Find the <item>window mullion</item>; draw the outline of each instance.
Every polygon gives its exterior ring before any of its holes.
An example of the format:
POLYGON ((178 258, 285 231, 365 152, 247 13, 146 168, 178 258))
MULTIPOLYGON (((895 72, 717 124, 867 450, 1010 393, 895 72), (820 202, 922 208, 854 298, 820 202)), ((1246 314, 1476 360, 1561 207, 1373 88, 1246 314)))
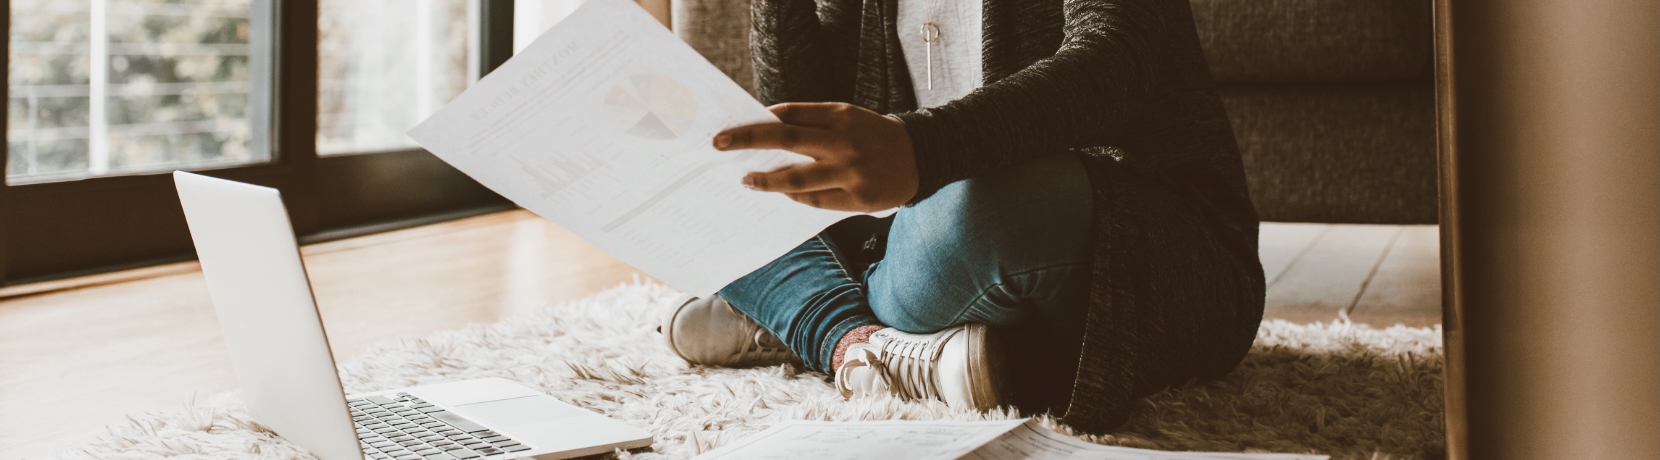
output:
POLYGON ((89 11, 90 15, 89 89, 90 93, 89 104, 88 173, 94 176, 105 175, 109 169, 109 131, 107 102, 108 84, 109 44, 107 0, 91 0, 89 11))
POLYGON ((317 193, 316 163, 318 158, 316 146, 317 116, 318 0, 255 0, 273 2, 274 10, 273 70, 270 74, 275 88, 268 113, 276 120, 272 125, 273 155, 280 163, 291 168, 282 191, 295 230, 299 235, 317 231, 319 216, 319 200, 324 198, 317 193))
MULTIPOLYGON (((9 125, 5 135, 7 148, 0 148, 0 217, 9 216, 8 203, 9 185, 5 179, 9 166, 9 125)), ((0 105, 0 119, 9 120, 10 98, 10 52, 0 53, 0 72, 5 72, 7 85, 0 85, 0 94, 7 103, 0 105)), ((4 219, 0 219, 0 286, 7 285, 7 248, 9 241, 9 230, 4 219)), ((4 49, 9 50, 11 46, 10 16, 11 8, 9 0, 0 1, 0 41, 5 44, 4 49)), ((31 109, 34 102, 31 98, 31 109)))

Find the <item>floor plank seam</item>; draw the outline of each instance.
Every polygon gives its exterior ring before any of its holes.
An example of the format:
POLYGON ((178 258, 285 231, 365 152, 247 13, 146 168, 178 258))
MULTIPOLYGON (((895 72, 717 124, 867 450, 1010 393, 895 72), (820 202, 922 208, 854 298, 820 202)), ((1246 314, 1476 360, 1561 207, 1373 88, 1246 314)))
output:
POLYGON ((1373 280, 1384 263, 1388 258, 1395 245, 1404 231, 1404 227, 1396 229, 1371 268, 1368 274, 1362 282, 1357 293, 1356 293, 1349 306, 1341 311, 1340 315, 1343 319, 1348 320, 1350 315, 1358 305, 1373 280))
POLYGON ((1317 245, 1331 230, 1331 226, 1327 225, 1298 252, 1265 286, 1265 289, 1270 288, 1278 282, 1295 267, 1297 263, 1317 245))

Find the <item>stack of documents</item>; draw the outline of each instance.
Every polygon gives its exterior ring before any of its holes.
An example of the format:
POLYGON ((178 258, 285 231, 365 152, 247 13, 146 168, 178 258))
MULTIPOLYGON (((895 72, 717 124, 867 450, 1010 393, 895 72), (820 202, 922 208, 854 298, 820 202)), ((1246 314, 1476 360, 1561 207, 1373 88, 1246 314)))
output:
POLYGON ((716 151, 711 145, 713 136, 726 128, 778 120, 766 108, 638 6, 627 0, 588 0, 583 6, 407 134, 446 162, 506 198, 580 236, 593 245, 680 290, 706 296, 780 256, 851 213, 822 210, 799 204, 781 194, 750 191, 740 181, 748 172, 767 171, 811 159, 781 150, 716 151))

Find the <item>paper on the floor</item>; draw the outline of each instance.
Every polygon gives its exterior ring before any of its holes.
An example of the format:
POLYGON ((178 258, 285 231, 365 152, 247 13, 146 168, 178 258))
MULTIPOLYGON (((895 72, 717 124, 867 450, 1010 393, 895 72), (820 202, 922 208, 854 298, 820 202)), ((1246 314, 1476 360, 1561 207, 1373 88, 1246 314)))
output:
POLYGON ((782 150, 717 151, 710 146, 713 135, 729 127, 777 120, 766 108, 638 6, 628 0, 589 0, 564 20, 407 134, 440 158, 515 203, 575 233, 597 247, 682 291, 704 296, 780 256, 849 213, 820 210, 796 203, 781 194, 750 191, 741 186, 742 175, 809 160, 782 150))
POLYGON ((866 460, 871 459, 944 460, 961 458, 1023 424, 1022 420, 975 422, 941 421, 935 422, 897 421, 835 422, 797 420, 786 422, 696 457, 701 460, 776 459, 866 460))
POLYGON ((875 421, 853 422, 789 421, 696 457, 700 460, 796 459, 857 460, 880 458, 915 460, 1128 460, 1327 460, 1323 455, 1191 452, 1176 452, 1098 445, 1055 433, 1033 419, 974 422, 937 421, 875 421))

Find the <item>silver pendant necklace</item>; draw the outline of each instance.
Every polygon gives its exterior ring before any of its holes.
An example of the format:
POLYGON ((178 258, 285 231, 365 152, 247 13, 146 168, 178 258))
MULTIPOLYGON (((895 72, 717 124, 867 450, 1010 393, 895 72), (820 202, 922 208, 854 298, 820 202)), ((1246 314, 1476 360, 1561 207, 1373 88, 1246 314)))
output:
POLYGON ((939 41, 941 34, 939 29, 936 23, 938 6, 940 0, 933 0, 930 5, 928 18, 920 27, 920 33, 922 38, 926 45, 925 57, 927 62, 926 66, 927 86, 927 90, 932 90, 932 47, 935 42, 939 41))

